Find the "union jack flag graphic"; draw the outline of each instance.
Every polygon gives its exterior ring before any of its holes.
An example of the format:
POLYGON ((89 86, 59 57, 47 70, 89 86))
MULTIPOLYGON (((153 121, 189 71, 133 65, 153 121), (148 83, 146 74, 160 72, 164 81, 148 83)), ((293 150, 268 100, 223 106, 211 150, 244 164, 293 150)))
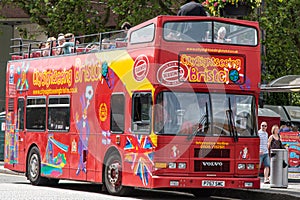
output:
POLYGON ((137 135, 132 137, 129 136, 125 139, 127 139, 126 144, 124 148, 125 152, 125 161, 131 163, 131 169, 133 169, 135 175, 137 175, 145 186, 148 185, 150 176, 152 176, 151 171, 151 166, 153 166, 153 151, 155 148, 155 146, 151 140, 152 139, 148 136, 141 135, 137 135))

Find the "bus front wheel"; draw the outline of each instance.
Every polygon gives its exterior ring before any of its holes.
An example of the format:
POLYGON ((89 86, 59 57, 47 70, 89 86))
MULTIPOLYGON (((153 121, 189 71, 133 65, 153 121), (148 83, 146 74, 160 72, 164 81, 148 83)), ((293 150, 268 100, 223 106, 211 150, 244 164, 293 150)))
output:
POLYGON ((27 176, 32 185, 44 185, 47 181, 47 179, 40 176, 41 168, 41 164, 40 155, 39 151, 37 147, 33 147, 30 151, 27 166, 27 176))
POLYGON ((113 195, 122 196, 128 195, 132 189, 129 187, 122 186, 122 163, 119 154, 115 153, 114 153, 110 155, 109 156, 105 163, 105 179, 104 181, 107 192, 113 195))

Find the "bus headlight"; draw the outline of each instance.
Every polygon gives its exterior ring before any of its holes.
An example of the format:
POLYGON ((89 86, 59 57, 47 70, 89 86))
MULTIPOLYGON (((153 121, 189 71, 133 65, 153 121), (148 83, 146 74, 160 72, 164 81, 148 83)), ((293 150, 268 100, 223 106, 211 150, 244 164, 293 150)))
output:
POLYGON ((246 168, 245 164, 239 163, 238 166, 239 171, 240 170, 244 170, 246 168))
POLYGON ((178 169, 186 169, 186 163, 178 163, 178 169))
POLYGON ((174 162, 172 162, 168 164, 168 168, 172 169, 176 169, 176 163, 174 162))
POLYGON ((247 164, 247 169, 250 170, 254 170, 254 164, 247 164))

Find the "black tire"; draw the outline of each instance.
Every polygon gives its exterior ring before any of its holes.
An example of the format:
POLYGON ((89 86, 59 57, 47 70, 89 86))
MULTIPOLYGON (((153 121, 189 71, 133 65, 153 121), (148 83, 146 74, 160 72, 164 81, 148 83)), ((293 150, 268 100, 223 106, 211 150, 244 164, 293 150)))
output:
POLYGON ((49 179, 42 177, 41 176, 41 162, 40 155, 39 151, 37 147, 33 147, 30 151, 27 164, 27 176, 32 185, 46 185, 49 181, 49 179))
POLYGON ((132 191, 132 187, 126 187, 122 185, 122 164, 120 156, 116 153, 111 153, 105 163, 104 178, 104 184, 106 189, 109 194, 119 196, 123 196, 127 195, 132 191))

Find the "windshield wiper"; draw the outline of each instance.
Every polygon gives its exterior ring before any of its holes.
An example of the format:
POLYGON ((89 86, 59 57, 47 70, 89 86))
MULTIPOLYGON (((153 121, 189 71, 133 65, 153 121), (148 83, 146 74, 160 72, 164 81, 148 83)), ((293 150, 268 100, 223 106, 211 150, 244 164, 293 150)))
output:
POLYGON ((238 141, 238 137, 236 128, 233 117, 233 113, 231 107, 231 102, 229 97, 228 100, 228 108, 230 109, 226 110, 226 114, 228 121, 230 135, 232 135, 234 139, 234 142, 237 142, 238 141))
POLYGON ((188 135, 187 140, 190 140, 195 136, 204 134, 208 129, 209 127, 208 109, 208 105, 206 101, 206 103, 205 114, 201 117, 198 124, 198 128, 190 135, 188 135))

